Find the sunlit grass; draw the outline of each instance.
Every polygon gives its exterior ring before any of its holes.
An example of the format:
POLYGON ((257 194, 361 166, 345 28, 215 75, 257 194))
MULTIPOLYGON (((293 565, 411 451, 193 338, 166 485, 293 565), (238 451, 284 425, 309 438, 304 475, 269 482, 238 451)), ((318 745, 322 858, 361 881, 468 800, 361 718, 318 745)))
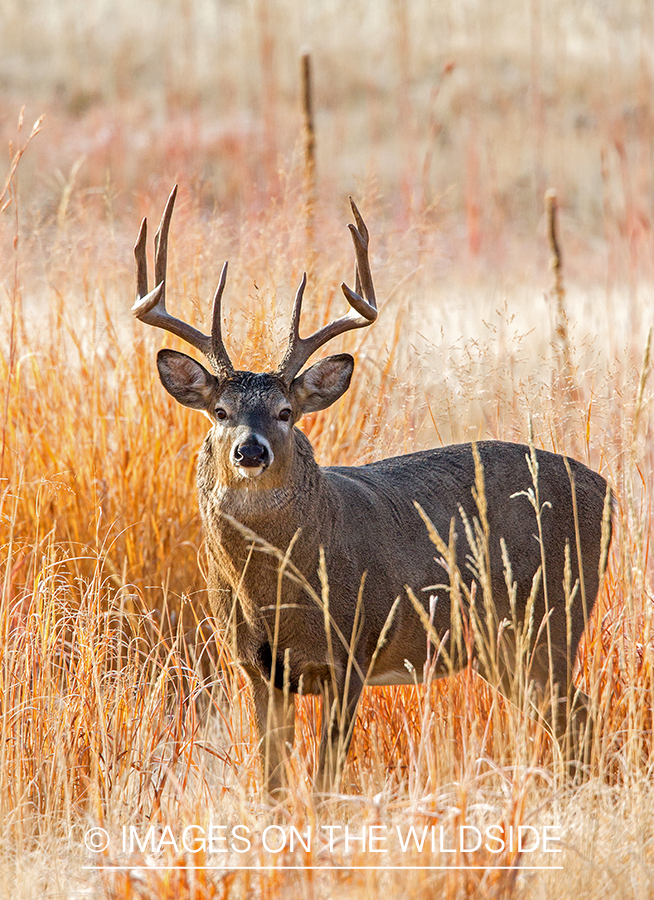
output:
MULTIPOLYGON (((262 823, 405 823, 531 823, 536 808, 544 821, 557 821, 583 842, 585 804, 607 816, 605 790, 639 790, 650 804, 646 781, 651 762, 652 658, 647 589, 650 480, 645 469, 649 370, 625 372, 626 360, 598 355, 589 374, 578 367, 576 397, 564 396, 555 384, 556 352, 536 363, 529 377, 509 381, 495 342, 451 347, 442 370, 425 371, 429 357, 445 351, 434 329, 419 364, 406 353, 416 326, 416 316, 383 314, 376 333, 348 338, 359 362, 353 388, 336 407, 303 422, 321 462, 353 463, 431 445, 456 436, 526 437, 525 408, 533 414, 539 444, 572 451, 604 471, 617 489, 616 531, 609 572, 578 661, 577 683, 597 701, 600 726, 588 784, 570 794, 548 735, 468 671, 430 688, 369 688, 363 697, 346 774, 347 799, 316 810, 309 785, 315 763, 318 707, 314 700, 301 700, 290 798, 275 812, 261 795, 256 758, 249 737, 250 702, 245 682, 206 623, 201 536, 194 494, 194 457, 207 426, 202 418, 171 402, 154 377, 154 336, 128 318, 132 280, 127 259, 116 272, 97 249, 92 289, 79 292, 85 268, 58 275, 45 321, 29 312, 29 275, 10 299, 16 325, 13 352, 2 356, 5 402, 2 504, 2 718, 0 781, 4 847, 13 847, 3 878, 20 883, 26 853, 63 854, 83 882, 83 830, 93 822, 120 836, 122 826, 203 824, 212 816, 261 828, 262 823), (639 424, 633 421, 639 379, 642 383, 639 424), (486 380, 481 403, 474 391, 481 374, 486 380)), ((227 310, 228 341, 240 365, 271 366, 280 354, 299 252, 293 241, 270 246, 246 231, 235 241, 227 310)), ((171 305, 183 314, 201 319, 222 254, 213 246, 222 242, 189 198, 171 241, 171 305)), ((327 316, 347 264, 345 229, 329 223, 316 264, 308 318, 327 316)), ((126 872, 93 882, 126 897, 137 888, 147 896, 204 896, 214 876, 126 872)), ((502 876, 492 868, 455 876, 414 874, 415 890, 494 891, 502 876)), ((258 217, 259 234, 292 233, 302 215, 301 196, 258 217)), ((378 259, 380 298, 391 292, 387 279, 404 265, 401 249, 378 259)), ((221 891, 240 893, 252 875, 220 876, 221 891)), ((289 876, 260 874, 257 881, 275 893, 289 876)), ((467 861, 484 866, 514 863, 510 854, 467 861)), ((504 336, 502 345, 522 369, 519 344, 504 336)), ((33 876, 50 885, 53 874, 34 861, 33 876)), ((51 247, 53 267, 67 240, 64 231, 51 247)), ((116 865, 127 857, 118 850, 101 858, 116 865)), ((368 865, 366 854, 354 852, 349 864, 368 865)), ((173 865, 182 861, 168 847, 162 858, 173 865)), ((425 318, 418 325, 424 339, 431 324, 425 318)), ((261 846, 247 860, 267 858, 261 846)), ((557 884, 554 870, 541 886, 557 884)), ((342 860, 340 844, 330 858, 342 860)))

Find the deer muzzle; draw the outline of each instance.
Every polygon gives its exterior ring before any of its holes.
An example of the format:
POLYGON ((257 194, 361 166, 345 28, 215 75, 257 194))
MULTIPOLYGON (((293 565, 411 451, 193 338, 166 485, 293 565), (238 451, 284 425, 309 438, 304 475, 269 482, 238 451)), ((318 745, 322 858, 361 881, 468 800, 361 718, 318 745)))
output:
POLYGON ((266 439, 256 434, 249 434, 245 438, 237 439, 232 446, 231 457, 232 463, 243 476, 249 478, 256 477, 272 464, 274 456, 269 443, 266 439))

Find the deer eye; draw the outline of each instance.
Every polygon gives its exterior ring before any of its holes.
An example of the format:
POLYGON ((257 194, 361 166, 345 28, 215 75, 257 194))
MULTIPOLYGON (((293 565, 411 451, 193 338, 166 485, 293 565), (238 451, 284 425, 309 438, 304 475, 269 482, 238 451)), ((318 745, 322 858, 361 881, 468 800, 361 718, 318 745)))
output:
POLYGON ((228 418, 227 413, 225 409, 218 406, 215 410, 215 415, 218 420, 224 420, 228 418))
POLYGON ((291 416, 291 408, 284 408, 278 413, 278 418, 282 421, 286 422, 290 420, 291 416))

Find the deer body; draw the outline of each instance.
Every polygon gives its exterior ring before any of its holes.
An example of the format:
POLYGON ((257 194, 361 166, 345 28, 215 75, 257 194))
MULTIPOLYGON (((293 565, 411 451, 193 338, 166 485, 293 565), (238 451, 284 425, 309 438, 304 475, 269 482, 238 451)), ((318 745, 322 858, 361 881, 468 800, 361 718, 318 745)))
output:
MULTIPOLYGON (((471 522, 479 514, 471 493, 476 482, 472 445, 462 444, 406 455, 358 467, 318 467, 303 435, 298 431, 294 441, 303 448, 296 464, 303 490, 293 495, 288 504, 252 515, 247 504, 237 511, 235 502, 230 515, 271 545, 286 548, 299 531, 291 559, 319 595, 321 587, 318 576, 320 547, 324 549, 332 605, 330 611, 349 643, 361 580, 365 572, 362 633, 359 639, 360 666, 366 672, 395 597, 403 597, 383 650, 379 653, 370 684, 409 683, 421 679, 428 637, 405 592, 407 584, 418 595, 424 587, 446 584, 450 581, 413 501, 418 502, 441 535, 448 535, 452 518, 458 535, 458 565, 464 574, 468 552, 459 503, 471 522), (416 668, 415 677, 403 663, 406 659, 416 668)), ((236 643, 238 658, 258 668, 263 678, 270 678, 268 635, 273 634, 278 583, 278 560, 260 551, 247 560, 251 540, 224 519, 224 510, 211 497, 214 482, 208 436, 198 464, 198 495, 213 573, 208 582, 213 615, 227 632, 236 591, 245 610, 236 643)), ((491 538, 491 580, 498 619, 511 619, 499 538, 504 537, 517 588, 518 607, 524 607, 541 560, 535 514, 526 496, 512 496, 532 487, 527 461, 529 447, 513 443, 479 442, 477 446, 484 466, 491 538)), ((572 583, 579 577, 574 550, 576 542, 570 485, 561 456, 538 450, 541 502, 552 506, 543 513, 545 552, 556 643, 565 642, 565 601, 563 590, 566 540, 572 550, 572 583)), ((282 687, 284 649, 291 648, 290 684, 295 691, 303 674, 306 693, 312 693, 303 666, 324 664, 326 640, 323 612, 300 587, 286 580, 282 602, 298 606, 282 611, 279 628, 277 678, 282 687)), ((585 558, 585 591, 593 597, 597 590, 602 516, 606 487, 604 479, 574 460, 569 460, 580 507, 582 546, 596 548, 592 558, 585 558)), ((452 626, 449 593, 434 589, 438 601, 433 623, 436 632, 444 636, 452 626)), ((346 670, 348 649, 334 646, 338 664, 346 670)), ((542 592, 534 612, 537 623, 544 615, 542 592)))
MULTIPOLYGON (((329 580, 330 613, 346 642, 331 637, 337 689, 343 692, 351 647, 368 685, 408 684, 422 681, 428 646, 426 631, 405 592, 408 585, 420 597, 423 587, 449 584, 449 578, 413 501, 418 501, 439 533, 447 537, 453 519, 457 536, 457 565, 466 574, 467 546, 459 503, 471 523, 479 514, 473 496, 475 466, 471 444, 457 445, 349 468, 318 468, 302 434, 298 432, 297 482, 305 487, 285 506, 250 516, 246 505, 234 518, 272 545, 285 549, 299 531, 291 559, 320 596, 319 553, 322 546, 329 580), (370 665, 395 598, 402 598, 371 672, 370 665), (353 635, 358 593, 365 572, 359 634, 353 635)), ((268 717, 268 685, 273 674, 277 702, 281 705, 285 677, 290 693, 319 694, 331 676, 323 610, 298 586, 284 579, 277 630, 275 672, 271 674, 278 584, 278 560, 262 552, 253 554, 246 569, 250 542, 237 527, 224 523, 221 509, 216 509, 208 486, 214 483, 205 445, 198 467, 199 500, 210 557, 209 595, 213 613, 229 640, 236 592, 245 611, 235 630, 235 652, 262 693, 261 731, 268 717), (226 556, 236 577, 225 577, 220 561, 226 556)), ((499 538, 504 538, 515 581, 517 609, 524 611, 541 558, 535 513, 524 493, 533 486, 527 462, 529 447, 500 441, 477 443, 483 466, 489 512, 491 584, 497 621, 512 621, 499 538)), ((579 577, 571 486, 562 457, 538 450, 540 502, 547 505, 542 515, 553 652, 552 671, 560 695, 565 698, 570 669, 584 625, 579 597, 568 643, 566 634, 565 545, 571 549, 572 585, 579 577)), ((598 589, 602 518, 607 486, 603 478, 574 460, 569 460, 578 503, 585 586, 590 612, 598 589)), ((450 674, 449 657, 455 670, 467 662, 467 654, 452 646, 449 590, 432 588, 437 600, 432 623, 445 651, 431 673, 435 677, 450 674)), ((345 715, 331 741, 337 742, 342 731, 341 765, 362 683, 356 672, 350 672, 350 715, 345 715)), ((543 692, 547 692, 549 657, 534 658, 532 678, 543 692)), ((543 591, 538 592, 533 614, 536 630, 545 617, 543 591)), ((329 737, 325 730, 321 758, 327 757, 329 737)), ((290 724, 284 742, 292 744, 290 724)), ((271 756, 271 770, 282 763, 271 756)))
MULTIPOLYGON (((474 649, 469 623, 474 619, 476 640, 492 652, 479 654, 480 672, 508 695, 512 692, 518 631, 529 626, 528 678, 540 698, 554 692, 551 705, 568 702, 575 652, 598 590, 603 554, 602 536, 607 493, 606 480, 577 461, 535 450, 536 476, 529 447, 489 440, 476 444, 481 470, 470 443, 424 451, 355 467, 319 467, 308 439, 294 425, 304 413, 327 407, 349 388, 353 358, 343 353, 323 360, 297 374, 316 348, 340 332, 371 323, 377 312, 367 258, 368 233, 354 205, 357 228, 351 227, 357 259, 357 291, 342 287, 355 312, 301 340, 298 334, 304 280, 296 298, 288 353, 278 373, 235 372, 220 338, 220 303, 226 271, 217 290, 211 338, 167 315, 163 299, 167 234, 174 197, 173 191, 157 238, 156 289, 147 295, 143 228, 137 246, 138 317, 183 337, 209 356, 215 375, 183 353, 161 350, 157 362, 163 385, 181 403, 207 412, 214 423, 200 452, 197 471, 198 495, 209 559, 208 594, 218 628, 252 681, 266 780, 272 790, 284 782, 286 756, 294 736, 294 693, 323 695, 323 721, 317 782, 323 787, 336 787, 344 762, 363 685, 420 682, 428 660, 436 678, 463 666, 474 649), (482 471, 488 526, 484 603, 470 609, 484 577, 471 561, 465 527, 481 517, 477 496, 482 471), (457 537, 448 563, 433 545, 424 515, 447 544, 452 528, 457 537), (430 617, 429 634, 410 597, 412 591, 430 617), (528 495, 537 482, 540 523, 528 495)), ((574 727, 585 722, 585 697, 577 691, 574 727)))

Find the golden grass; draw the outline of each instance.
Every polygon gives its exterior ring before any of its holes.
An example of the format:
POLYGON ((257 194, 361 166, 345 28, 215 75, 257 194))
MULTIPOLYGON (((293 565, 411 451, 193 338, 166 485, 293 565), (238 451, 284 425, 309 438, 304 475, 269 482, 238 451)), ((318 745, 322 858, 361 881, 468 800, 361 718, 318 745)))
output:
MULTIPOLYGON (((443 74, 444 107, 430 118, 439 153, 412 132, 405 143, 421 171, 432 153, 431 181, 407 182, 393 142, 380 138, 391 113, 366 76, 360 88, 373 110, 365 159, 353 151, 327 163, 330 137, 321 146, 321 88, 316 89, 319 186, 314 223, 315 257, 307 249, 299 146, 281 81, 275 101, 283 112, 275 139, 288 152, 273 182, 260 179, 260 144, 246 154, 250 133, 235 132, 211 145, 201 103, 187 132, 178 99, 168 97, 169 124, 161 130, 127 103, 107 111, 98 98, 64 116, 58 103, 7 186, 0 228, 0 576, 0 886, 11 897, 369 897, 383 891, 403 897, 648 897, 652 889, 652 709, 654 686, 649 545, 652 493, 651 386, 647 342, 651 237, 638 192, 630 192, 624 157, 637 158, 640 183, 648 176, 642 149, 651 137, 651 123, 613 135, 605 122, 585 145, 576 126, 557 141, 579 165, 564 173, 562 243, 570 360, 562 379, 556 315, 547 302, 546 240, 531 199, 517 199, 515 157, 501 153, 496 183, 488 178, 501 109, 508 142, 521 132, 521 110, 496 87, 491 111, 471 103, 479 77, 452 81, 456 68, 443 74), (239 367, 268 368, 280 357, 294 288, 310 260, 313 274, 307 293, 307 329, 340 308, 339 281, 352 278, 343 171, 355 160, 346 177, 371 229, 373 270, 383 309, 377 325, 342 342, 358 358, 353 386, 338 405, 303 421, 321 464, 349 464, 477 436, 526 440, 531 415, 537 445, 571 453, 606 474, 617 492, 615 531, 608 573, 577 661, 576 683, 598 703, 598 729, 588 782, 570 786, 547 734, 468 671, 429 688, 369 688, 361 704, 342 795, 318 806, 308 787, 316 753, 317 703, 301 700, 290 797, 275 807, 263 794, 249 732, 250 701, 245 682, 206 623, 202 544, 194 490, 195 454, 206 430, 205 419, 175 404, 158 384, 153 357, 161 339, 130 319, 133 288, 131 249, 142 214, 154 225, 174 175, 182 185, 171 234, 169 306, 199 324, 204 321, 223 258, 231 259, 226 304, 229 347, 239 367), (396 828, 559 825, 563 839, 561 855, 391 849, 383 856, 328 841, 321 825, 396 828), (162 850, 122 850, 122 829, 206 827, 210 821, 248 826, 255 837, 247 854, 230 853, 229 865, 299 865, 301 870, 219 871, 198 868, 226 858, 163 845, 162 850), (313 850, 266 851, 261 835, 267 825, 313 829, 313 850), (111 848, 97 855, 85 850, 83 833, 96 825, 109 831, 111 848), (82 141, 106 128, 113 134, 73 171, 82 141), (488 143, 454 127, 456 109, 482 129, 488 143), (384 865, 453 865, 469 869, 392 871, 384 865), (605 167, 578 179, 605 140, 605 167), (346 864, 348 871, 315 872, 308 865, 346 864), (51 162, 59 150, 64 173, 58 181, 51 162), (604 186, 604 205, 591 202, 593 187, 604 186), (466 179, 453 175, 455 159, 466 162, 466 179), (134 868, 147 862, 168 865, 168 871, 134 868), (530 871, 528 865, 560 865, 563 870, 530 871), (220 167, 202 176, 203 158, 220 167), (589 236, 606 240, 598 252, 589 236)), ((353 72, 328 55, 336 94, 360 124, 353 72)), ((419 41, 408 64, 428 83, 429 53, 419 41)), ((393 4, 395 52, 402 55, 404 3, 393 4)), ((458 67, 485 58, 473 39, 456 58, 458 67)), ((21 147, 27 138, 6 118, 1 127, 21 147)), ((637 73, 624 71, 619 82, 628 97, 637 73)), ((603 81, 590 104, 598 110, 603 81)), ((380 84, 395 83, 383 67, 380 84)))
MULTIPOLYGON (((5 883, 28 895, 35 878, 46 893, 87 883, 98 896, 199 897, 323 890, 345 878, 352 895, 365 896, 383 884, 413 897, 439 890, 452 897, 472 890, 484 895, 561 892, 558 870, 521 875, 494 866, 527 863, 512 852, 459 854, 458 865, 479 865, 480 869, 404 874, 375 868, 379 860, 354 845, 274 855, 257 845, 230 863, 323 864, 327 861, 369 868, 342 873, 138 871, 88 872, 81 867, 98 861, 81 843, 85 827, 104 826, 119 847, 100 856, 104 864, 198 863, 198 856, 165 848, 161 855, 121 852, 122 826, 182 829, 186 824, 243 823, 258 835, 270 823, 318 828, 319 824, 407 826, 558 823, 564 828, 566 884, 602 885, 605 870, 599 863, 621 833, 613 816, 631 822, 650 798, 652 661, 647 584, 650 485, 646 444, 649 366, 625 372, 625 360, 595 361, 591 375, 578 370, 575 400, 558 387, 552 368, 557 354, 531 368, 536 373, 509 383, 496 347, 465 342, 433 373, 406 355, 416 316, 392 316, 393 302, 376 332, 348 338, 358 357, 358 378, 339 406, 303 422, 322 462, 353 462, 440 442, 443 435, 476 433, 525 439, 525 407, 535 416, 540 444, 574 450, 607 473, 618 490, 618 513, 609 573, 579 659, 577 683, 598 700, 600 723, 590 782, 571 792, 542 729, 496 696, 470 671, 425 689, 378 688, 365 692, 346 775, 348 795, 316 809, 307 785, 316 753, 316 702, 301 701, 294 764, 296 782, 288 801, 275 809, 260 796, 256 762, 249 740, 249 700, 243 679, 207 635, 200 528, 194 498, 194 456, 206 427, 203 419, 171 402, 154 379, 153 348, 158 338, 128 319, 132 276, 127 258, 113 271, 98 248, 92 288, 81 289, 75 269, 67 274, 58 256, 90 221, 101 236, 103 225, 90 217, 57 233, 48 266, 56 271, 46 322, 28 311, 31 274, 20 275, 6 321, 14 321, 14 339, 2 356, 4 391, 2 517, 2 722, 0 768, 5 883), (496 395, 484 427, 474 385, 482 372, 496 395), (554 380, 544 391, 543 370, 554 380), (452 393, 445 407, 437 393, 452 393)), ((301 198, 291 194, 286 204, 257 215, 257 239, 245 229, 230 273, 229 340, 242 364, 270 365, 280 344, 279 325, 298 268, 294 224, 301 221, 301 198), (250 273, 263 273, 259 288, 250 273)), ((221 257, 214 247, 222 239, 187 197, 171 243, 171 306, 192 317, 202 311, 221 257)), ((345 231, 328 222, 315 272, 310 316, 327 316, 345 260, 345 231)), ((392 294, 387 282, 405 263, 400 248, 378 266, 380 297, 392 294)), ((448 855, 395 851, 393 865, 448 863, 448 855)), ((520 341, 504 343, 519 369, 520 341)), ((621 836, 632 864, 637 847, 621 836)))

